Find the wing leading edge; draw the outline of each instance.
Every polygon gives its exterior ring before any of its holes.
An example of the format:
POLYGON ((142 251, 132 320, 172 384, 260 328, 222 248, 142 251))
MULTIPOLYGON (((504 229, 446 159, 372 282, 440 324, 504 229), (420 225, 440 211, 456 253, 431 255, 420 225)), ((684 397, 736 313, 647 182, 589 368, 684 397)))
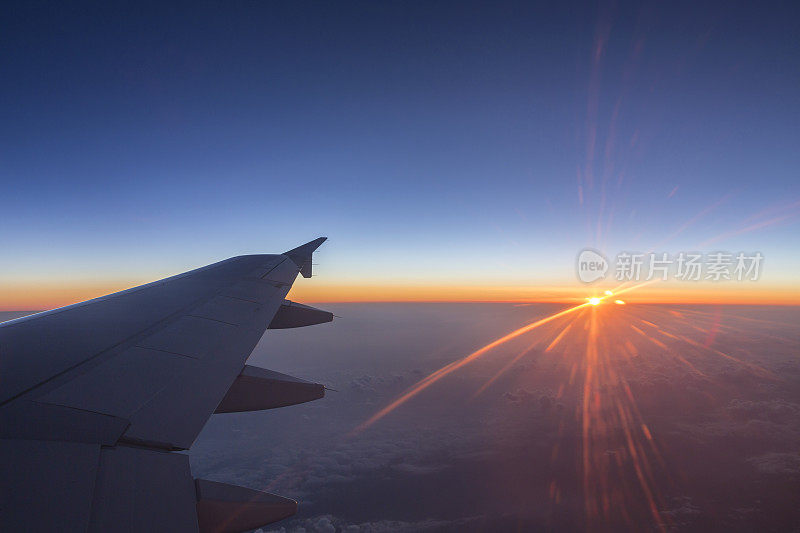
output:
POLYGON ((192 479, 187 456, 174 452, 189 448, 212 413, 276 408, 321 398, 325 391, 321 385, 244 364, 266 329, 304 326, 330 321, 332 314, 284 300, 298 273, 311 277, 311 254, 326 238, 317 239, 283 254, 239 256, 163 280, 66 307, 0 324, 0 476, 5 480, 0 489, 0 530, 119 531, 233 531, 251 529, 294 514, 297 502, 246 488, 192 479))

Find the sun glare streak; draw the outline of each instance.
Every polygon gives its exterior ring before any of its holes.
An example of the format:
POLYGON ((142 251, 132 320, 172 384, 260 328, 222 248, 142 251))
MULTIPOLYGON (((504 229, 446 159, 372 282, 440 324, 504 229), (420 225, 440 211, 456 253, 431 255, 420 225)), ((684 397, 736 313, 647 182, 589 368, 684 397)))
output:
POLYGON ((470 399, 474 399, 478 397, 511 368, 523 357, 533 350, 540 341, 537 339, 525 349, 515 356, 505 365, 479 388, 470 399))
POLYGON ((562 339, 567 333, 571 329, 575 322, 575 320, 573 320, 562 330, 546 348, 545 351, 546 353, 551 351, 562 339))
MULTIPOLYGON (((480 387, 472 397, 473 400, 478 397, 511 368, 523 357, 531 352, 544 338, 539 338, 513 358, 485 383, 480 387)), ((545 353, 550 352, 553 347, 562 339, 572 326, 582 315, 585 310, 575 316, 570 321, 547 347, 544 351, 545 353)))
MULTIPOLYGON (((630 318, 629 312, 620 310, 609 313, 598 308, 592 308, 587 324, 587 332, 581 365, 583 369, 583 382, 581 386, 580 402, 575 413, 581 425, 581 465, 583 494, 587 525, 598 520, 602 523, 615 516, 621 516, 630 521, 631 492, 639 493, 648 514, 659 524, 663 522, 659 509, 662 500, 656 490, 658 487, 647 449, 648 445, 657 461, 662 462, 649 432, 645 433, 646 424, 639 413, 627 383, 621 372, 625 369, 614 362, 629 353, 630 340, 620 338, 625 335, 621 328, 630 318), (616 480, 618 474, 630 468, 638 488, 616 480), (624 456, 619 455, 620 445, 625 452, 624 456)), ((630 325, 643 335, 642 331, 630 325)))
POLYGON ((624 283, 617 288, 613 290, 613 294, 619 295, 656 283, 662 281, 661 279, 652 279, 654 280, 647 281, 633 285, 629 286, 625 286, 628 282, 624 283))
POLYGON ((522 327, 482 347, 461 359, 451 363, 434 372, 421 380, 388 405, 376 413, 366 421, 355 428, 354 433, 362 431, 381 419, 443 377, 473 361, 494 348, 551 321, 583 308, 589 304, 581 304, 556 313, 522 327))

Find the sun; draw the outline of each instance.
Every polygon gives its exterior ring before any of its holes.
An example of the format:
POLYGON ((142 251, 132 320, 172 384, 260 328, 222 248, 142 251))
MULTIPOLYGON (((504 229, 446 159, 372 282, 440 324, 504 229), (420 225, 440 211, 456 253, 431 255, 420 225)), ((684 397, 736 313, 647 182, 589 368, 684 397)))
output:
POLYGON ((593 297, 588 299, 589 304, 596 306, 597 305, 601 302, 601 298, 595 297, 593 297))

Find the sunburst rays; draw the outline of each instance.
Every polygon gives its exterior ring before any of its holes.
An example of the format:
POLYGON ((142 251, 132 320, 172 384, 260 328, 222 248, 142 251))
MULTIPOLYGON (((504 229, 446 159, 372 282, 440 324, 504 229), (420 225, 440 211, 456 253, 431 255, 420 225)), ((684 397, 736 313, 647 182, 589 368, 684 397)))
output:
MULTIPOLYGON (((744 354, 725 351, 714 343, 712 331, 735 332, 738 320, 749 322, 760 320, 732 315, 723 320, 714 310, 648 305, 614 305, 617 295, 637 287, 629 285, 599 297, 596 305, 590 301, 540 318, 497 339, 429 374, 359 425, 352 434, 362 432, 396 410, 439 381, 479 359, 489 364, 491 354, 513 339, 526 339, 520 350, 498 363, 500 368, 477 386, 470 399, 487 395, 502 383, 501 378, 523 361, 534 358, 560 365, 565 369, 562 382, 557 384, 557 398, 568 396, 577 398, 573 415, 580 437, 580 451, 576 469, 580 477, 587 525, 607 523, 613 520, 631 521, 645 509, 653 523, 664 529, 670 525, 659 510, 665 507, 660 481, 671 476, 659 448, 658 435, 652 432, 630 383, 639 366, 670 365, 700 379, 710 379, 702 367, 721 362, 738 367, 760 378, 777 379, 772 373, 744 354)), ((555 503, 564 496, 558 479, 553 479, 547 492, 555 503)), ((556 441, 551 453, 555 462, 564 443, 556 441)), ((768 328, 761 328, 761 335, 772 336, 768 328)))

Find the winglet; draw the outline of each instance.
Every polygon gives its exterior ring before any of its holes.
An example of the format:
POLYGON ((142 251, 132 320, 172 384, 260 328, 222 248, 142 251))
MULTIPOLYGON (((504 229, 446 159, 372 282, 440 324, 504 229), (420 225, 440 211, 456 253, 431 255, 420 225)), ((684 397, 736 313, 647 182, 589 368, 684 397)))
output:
POLYGON ((308 278, 312 276, 312 254, 328 237, 321 237, 288 251, 283 254, 287 256, 298 266, 303 277, 308 278))

